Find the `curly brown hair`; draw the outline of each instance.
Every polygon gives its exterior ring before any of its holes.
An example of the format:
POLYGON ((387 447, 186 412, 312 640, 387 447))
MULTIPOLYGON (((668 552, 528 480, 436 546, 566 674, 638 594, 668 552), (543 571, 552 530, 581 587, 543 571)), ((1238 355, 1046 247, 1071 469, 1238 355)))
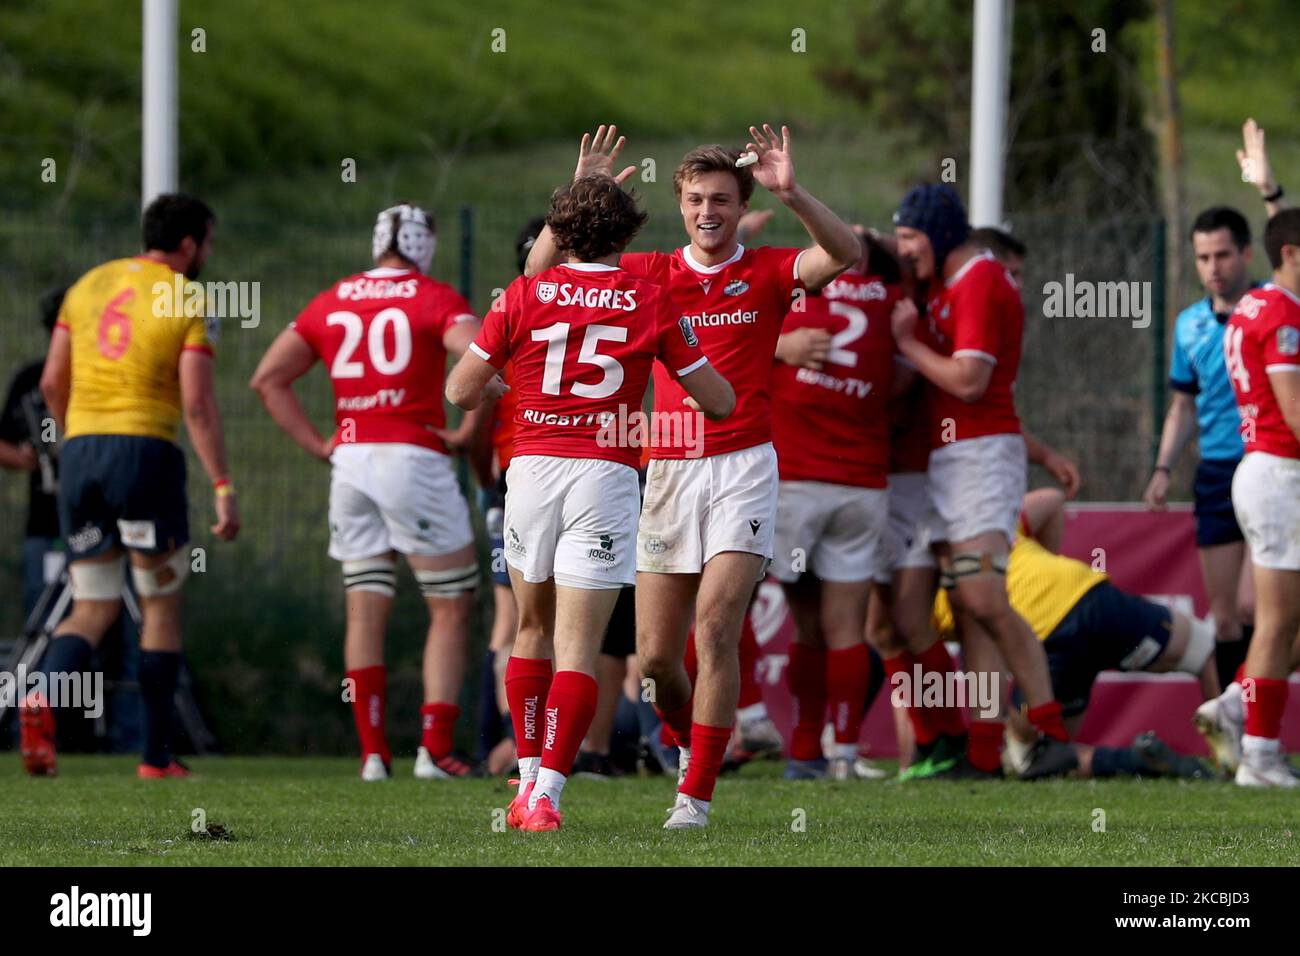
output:
POLYGON ((734 176, 738 185, 741 203, 748 203, 754 189, 754 181, 752 169, 748 167, 737 169, 735 163, 744 153, 740 150, 731 149, 720 145, 703 145, 692 150, 685 155, 674 173, 673 183, 676 196, 680 199, 683 185, 701 174, 716 171, 727 172, 734 176))
POLYGON ((647 221, 647 214, 638 209, 635 197, 625 192, 615 180, 606 175, 594 175, 581 178, 558 188, 553 194, 546 221, 560 250, 585 262, 591 262, 622 251, 647 221))

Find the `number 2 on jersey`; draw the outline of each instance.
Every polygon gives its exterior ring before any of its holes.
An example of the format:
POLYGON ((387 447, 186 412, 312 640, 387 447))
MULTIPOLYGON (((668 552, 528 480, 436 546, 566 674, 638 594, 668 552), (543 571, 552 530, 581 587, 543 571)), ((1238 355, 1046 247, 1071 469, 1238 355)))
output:
MULTIPOLYGON (((402 308, 390 307, 382 310, 371 320, 366 338, 371 367, 379 374, 392 375, 402 372, 409 364, 412 352, 412 338, 409 320, 402 308), (386 330, 391 324, 394 335, 394 354, 389 357, 385 339, 386 330)), ((333 379, 361 378, 365 373, 364 362, 352 359, 363 337, 364 322, 358 314, 348 311, 336 311, 326 317, 327 326, 342 325, 344 332, 344 338, 332 362, 330 374, 333 379)))
POLYGON ((841 301, 830 301, 829 308, 832 313, 846 317, 849 322, 848 326, 832 337, 826 358, 827 362, 852 368, 858 365, 858 354, 849 350, 848 346, 863 336, 867 329, 868 322, 867 315, 863 310, 841 301))
MULTIPOLYGON (((628 330, 624 327, 593 324, 586 328, 577 363, 600 367, 605 372, 601 380, 593 385, 574 382, 569 390, 576 396, 591 399, 602 399, 614 394, 624 383, 624 368, 613 356, 598 354, 596 350, 599 341, 627 342, 628 330)), ((566 355, 570 323, 559 322, 542 329, 532 330, 532 341, 547 342, 545 364, 541 392, 550 395, 560 395, 564 362, 566 355)))

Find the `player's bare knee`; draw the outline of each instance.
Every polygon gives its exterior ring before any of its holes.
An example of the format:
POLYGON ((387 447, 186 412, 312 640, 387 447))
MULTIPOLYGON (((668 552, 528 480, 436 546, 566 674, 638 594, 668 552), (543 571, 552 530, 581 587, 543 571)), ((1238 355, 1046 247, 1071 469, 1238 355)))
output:
POLYGON ((665 679, 673 670, 674 666, 680 665, 680 660, 675 660, 673 655, 658 647, 644 647, 638 640, 637 660, 639 669, 643 677, 658 681, 665 679))

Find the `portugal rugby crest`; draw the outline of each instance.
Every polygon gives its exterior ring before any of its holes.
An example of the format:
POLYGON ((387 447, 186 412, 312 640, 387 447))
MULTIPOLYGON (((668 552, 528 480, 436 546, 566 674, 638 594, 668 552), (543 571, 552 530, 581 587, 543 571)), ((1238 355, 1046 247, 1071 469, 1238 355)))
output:
POLYGON ((543 303, 549 303, 555 299, 558 289, 557 283, 553 282, 538 282, 535 287, 538 300, 543 303))

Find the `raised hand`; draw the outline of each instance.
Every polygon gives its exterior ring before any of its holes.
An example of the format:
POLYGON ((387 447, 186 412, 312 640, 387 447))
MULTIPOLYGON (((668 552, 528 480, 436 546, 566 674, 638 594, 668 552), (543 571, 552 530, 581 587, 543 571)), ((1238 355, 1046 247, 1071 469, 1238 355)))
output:
POLYGON ((790 155, 790 140, 788 127, 782 126, 780 140, 770 125, 764 124, 762 134, 753 125, 749 129, 751 140, 745 148, 758 156, 758 162, 752 168, 755 181, 770 191, 780 196, 793 190, 796 184, 792 159, 790 155))
POLYGON ((1253 118, 1248 118, 1242 128, 1243 148, 1236 151, 1237 160, 1241 168, 1243 182, 1253 183, 1262 195, 1269 195, 1276 191, 1276 183, 1273 178, 1266 150, 1264 129, 1259 126, 1253 118))
POLYGON ((636 166, 625 167, 616 176, 613 172, 614 164, 626 141, 624 137, 617 135, 617 127, 613 125, 601 125, 594 134, 584 133, 581 141, 579 158, 574 175, 574 180, 593 175, 603 175, 612 176, 620 185, 636 171, 636 166))

